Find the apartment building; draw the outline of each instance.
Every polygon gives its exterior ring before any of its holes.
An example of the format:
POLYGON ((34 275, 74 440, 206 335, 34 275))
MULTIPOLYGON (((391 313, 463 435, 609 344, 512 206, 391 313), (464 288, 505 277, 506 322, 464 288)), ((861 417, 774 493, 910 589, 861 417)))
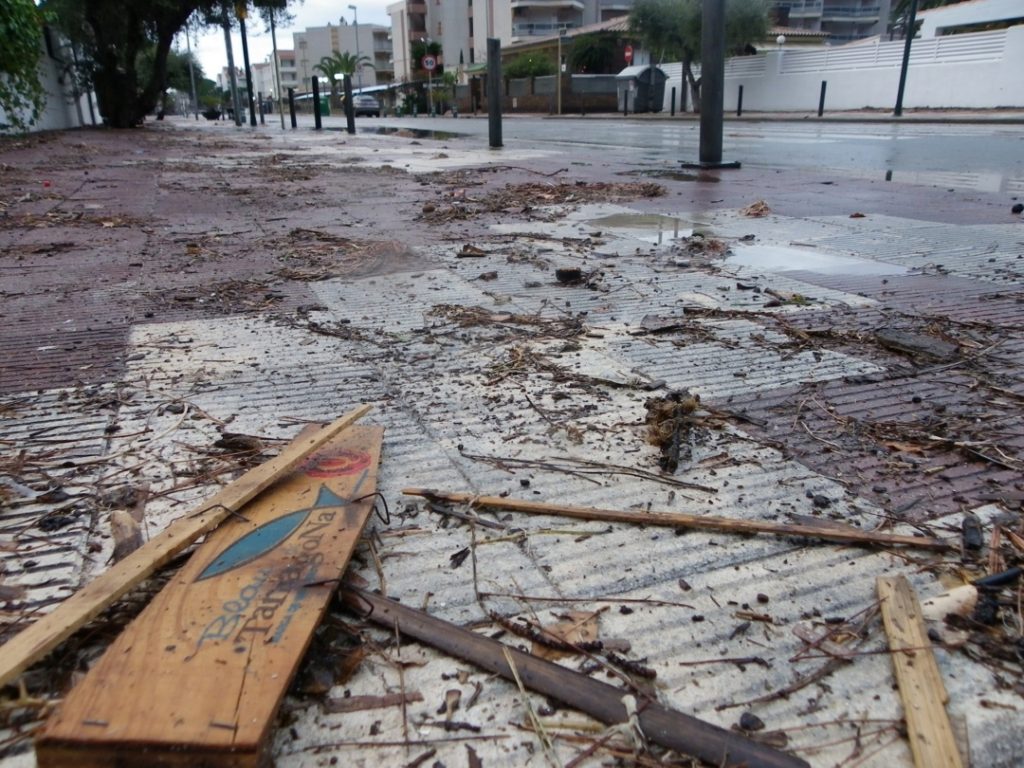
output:
POLYGON ((504 46, 556 35, 562 31, 602 22, 628 14, 632 6, 632 0, 443 0, 402 0, 387 7, 392 20, 395 75, 397 79, 412 80, 418 63, 410 61, 410 45, 421 40, 440 43, 442 50, 442 61, 448 69, 486 61, 486 39, 498 38, 504 46))
POLYGON ((774 6, 779 24, 792 28, 827 33, 830 42, 844 42, 886 34, 891 8, 891 0, 776 0, 774 6))
POLYGON ((305 31, 293 33, 294 50, 291 63, 299 90, 309 90, 311 77, 318 73, 314 68, 322 58, 332 56, 334 51, 367 57, 369 63, 358 70, 354 78, 358 86, 367 87, 390 82, 394 76, 391 31, 388 27, 370 24, 349 24, 342 18, 338 25, 329 24, 323 27, 308 27, 305 31))

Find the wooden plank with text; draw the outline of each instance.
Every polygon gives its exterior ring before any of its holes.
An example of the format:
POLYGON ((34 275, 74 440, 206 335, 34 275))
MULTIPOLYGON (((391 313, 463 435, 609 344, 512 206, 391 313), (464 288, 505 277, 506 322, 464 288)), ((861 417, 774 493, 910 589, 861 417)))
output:
POLYGON ((234 517, 212 533, 198 551, 115 642, 47 722, 35 745, 40 768, 64 766, 260 766, 269 764, 268 738, 278 707, 371 514, 376 486, 383 427, 352 427, 310 457, 298 470, 242 509, 243 518, 234 517))

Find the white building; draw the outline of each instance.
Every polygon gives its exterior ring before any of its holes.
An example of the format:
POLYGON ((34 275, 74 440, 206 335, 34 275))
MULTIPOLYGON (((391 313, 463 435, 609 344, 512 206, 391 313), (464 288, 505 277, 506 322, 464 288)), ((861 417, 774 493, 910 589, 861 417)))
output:
POLYGON ((395 78, 405 80, 412 79, 418 65, 410 60, 411 43, 423 40, 441 43, 442 49, 442 62, 450 72, 452 68, 486 61, 486 39, 497 38, 503 46, 556 35, 559 31, 575 29, 628 14, 633 4, 632 0, 465 0, 446 1, 436 0, 401 0, 387 7, 392 23, 395 78))
POLYGON ((886 34, 891 8, 891 0, 775 0, 773 5, 778 17, 778 24, 798 29, 828 33, 830 41, 843 42, 886 34))
POLYGON ((1024 24, 1024 0, 968 0, 970 1, 919 12, 917 18, 921 21, 918 37, 927 38, 959 33, 982 31, 994 26, 1003 27, 1024 24))
POLYGON ((328 24, 324 27, 309 27, 303 32, 293 33, 294 47, 292 65, 299 90, 309 90, 311 76, 319 74, 314 68, 325 57, 331 56, 336 52, 368 57, 368 62, 357 71, 354 78, 356 86, 367 87, 389 82, 393 79, 394 71, 392 63, 391 40, 391 30, 384 26, 369 24, 349 24, 342 18, 339 25, 328 24))

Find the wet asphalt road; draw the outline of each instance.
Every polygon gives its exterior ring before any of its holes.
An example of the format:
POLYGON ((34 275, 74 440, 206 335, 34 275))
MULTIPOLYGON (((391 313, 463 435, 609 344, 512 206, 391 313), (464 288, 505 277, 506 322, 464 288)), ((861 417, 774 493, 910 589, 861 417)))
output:
MULTIPOLYGON (((891 181, 1024 196, 1024 125, 960 124, 776 122, 725 122, 724 160, 737 160, 749 168, 796 170, 834 173, 850 177, 891 181)), ((697 160, 699 143, 699 123, 693 120, 625 119, 607 116, 593 119, 523 117, 505 118, 501 129, 506 147, 547 150, 564 155, 568 161, 587 162, 599 157, 655 165, 697 160)), ((488 121, 484 116, 473 118, 359 118, 357 130, 405 128, 432 131, 486 143, 488 136, 488 121)), ((328 118, 327 126, 343 126, 341 118, 328 118)))

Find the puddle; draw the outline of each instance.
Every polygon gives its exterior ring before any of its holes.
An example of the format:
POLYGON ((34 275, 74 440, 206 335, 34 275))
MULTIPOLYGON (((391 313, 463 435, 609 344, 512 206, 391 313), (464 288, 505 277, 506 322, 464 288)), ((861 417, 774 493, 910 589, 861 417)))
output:
POLYGON ((657 214, 618 213, 594 219, 587 220, 585 224, 604 230, 614 230, 617 235, 629 236, 642 241, 660 245, 673 240, 692 236, 693 228, 686 222, 679 218, 657 214))
MULTIPOLYGON (((358 132, 380 135, 392 135, 405 138, 441 140, 447 140, 465 137, 466 134, 426 129, 419 129, 382 126, 373 126, 371 127, 357 127, 358 132)), ((331 128, 327 130, 345 130, 341 128, 331 128)))
POLYGON ((900 266, 873 260, 829 254, 810 249, 760 245, 748 246, 737 245, 732 247, 732 253, 725 261, 726 265, 745 266, 772 272, 804 271, 821 274, 870 276, 871 275, 902 275, 907 273, 907 268, 900 266))

